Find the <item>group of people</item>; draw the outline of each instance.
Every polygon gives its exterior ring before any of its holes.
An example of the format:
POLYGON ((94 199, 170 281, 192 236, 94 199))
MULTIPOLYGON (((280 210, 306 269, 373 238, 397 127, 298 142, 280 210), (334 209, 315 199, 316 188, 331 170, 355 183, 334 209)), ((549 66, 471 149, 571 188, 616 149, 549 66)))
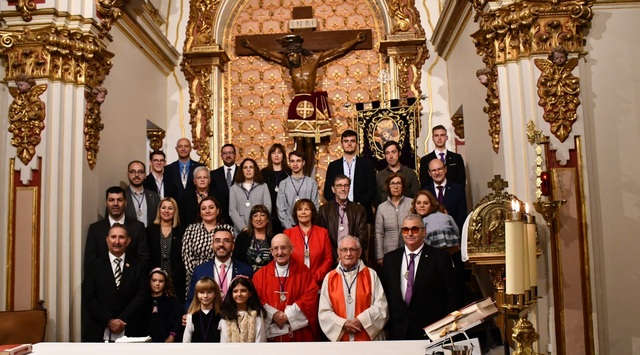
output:
POLYGON ((153 341, 259 342, 264 341, 312 341, 326 339, 333 341, 379 340, 387 337, 391 339, 424 339, 422 328, 462 306, 462 287, 460 281, 459 232, 466 216, 464 161, 458 155, 443 148, 447 139, 445 127, 435 126, 432 132, 437 151, 422 158, 419 181, 416 172, 400 164, 400 145, 392 140, 383 145, 387 166, 376 174, 371 161, 356 156, 357 134, 349 129, 341 135, 343 157, 328 164, 323 196, 328 201, 321 206, 317 181, 305 174, 305 155, 276 143, 269 149, 267 166, 260 170, 256 161, 248 157, 236 166, 236 148, 230 143, 221 148, 222 167, 212 171, 190 158, 191 143, 181 138, 176 145, 179 160, 166 166, 166 155, 161 150, 150 153, 150 172, 147 176, 144 163, 132 160, 127 169, 129 187, 114 186, 106 190, 106 218, 89 226, 84 257, 85 276, 82 287, 82 341, 111 341, 126 336, 151 336, 153 341), (366 254, 371 243, 372 249, 369 261, 366 254))

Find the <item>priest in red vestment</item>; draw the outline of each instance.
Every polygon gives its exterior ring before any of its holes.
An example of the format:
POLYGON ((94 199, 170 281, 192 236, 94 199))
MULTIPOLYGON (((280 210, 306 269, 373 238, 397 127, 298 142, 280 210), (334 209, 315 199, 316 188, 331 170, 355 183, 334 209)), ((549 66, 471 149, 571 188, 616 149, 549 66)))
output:
POLYGON ((267 337, 269 341, 280 342, 300 342, 317 340, 318 288, 314 279, 308 268, 303 264, 291 259, 293 248, 288 236, 279 233, 272 239, 271 250, 274 260, 259 270, 253 277, 253 281, 261 301, 267 312, 266 323, 270 325, 267 330, 267 337))

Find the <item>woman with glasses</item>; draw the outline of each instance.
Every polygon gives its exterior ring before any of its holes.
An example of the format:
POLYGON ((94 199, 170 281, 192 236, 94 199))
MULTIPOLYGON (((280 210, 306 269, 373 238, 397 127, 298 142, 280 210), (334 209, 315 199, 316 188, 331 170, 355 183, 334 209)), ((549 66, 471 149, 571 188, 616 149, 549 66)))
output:
POLYGON ((268 210, 270 216, 272 208, 272 201, 268 187, 265 183, 255 160, 246 157, 240 165, 241 172, 236 175, 235 183, 230 187, 229 194, 229 213, 236 235, 241 232, 248 230, 251 207, 257 205, 264 205, 268 210))
POLYGON ((325 276, 331 269, 333 265, 333 259, 331 242, 329 238, 328 230, 322 227, 313 224, 317 216, 317 212, 313 201, 309 199, 301 199, 294 203, 292 211, 292 215, 295 225, 283 232, 290 238, 293 247, 292 258, 299 262, 304 264, 309 268, 318 287, 321 287, 323 281, 325 276))
POLYGON ((254 273, 273 259, 269 250, 272 237, 271 217, 268 209, 263 205, 256 205, 251 208, 250 217, 250 223, 246 231, 240 232, 236 238, 235 242, 235 246, 233 254, 236 259, 251 266, 254 273))
POLYGON ((375 229, 375 257, 377 262, 382 265, 384 254, 403 246, 403 242, 400 233, 403 218, 408 215, 411 207, 412 199, 403 195, 405 182, 403 177, 398 173, 393 173, 385 180, 385 187, 387 194, 387 200, 379 205, 376 212, 375 229))

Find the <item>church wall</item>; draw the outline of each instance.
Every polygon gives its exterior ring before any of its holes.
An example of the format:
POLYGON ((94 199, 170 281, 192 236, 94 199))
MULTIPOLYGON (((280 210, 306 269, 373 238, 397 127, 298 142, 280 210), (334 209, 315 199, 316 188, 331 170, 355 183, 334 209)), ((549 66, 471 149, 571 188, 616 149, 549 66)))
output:
POLYGON ((640 34, 640 28, 636 25, 640 12, 640 5, 636 3, 595 5, 594 17, 585 48, 588 53, 581 76, 591 81, 583 85, 585 110, 586 132, 585 148, 588 173, 588 191, 590 195, 593 266, 595 300, 594 317, 598 322, 599 354, 640 354, 640 328, 637 321, 640 317, 640 309, 635 305, 640 291, 640 272, 637 261, 640 249, 637 237, 640 226, 640 167, 637 163, 637 157, 640 150, 640 102, 640 75, 637 69, 637 60, 640 56, 640 49, 637 45, 640 34))
POLYGON ((465 162, 467 166, 467 180, 471 193, 471 205, 476 203, 489 192, 487 182, 491 180, 495 174, 505 174, 498 170, 501 164, 493 164, 503 158, 501 150, 497 155, 492 151, 491 138, 488 133, 489 128, 488 117, 481 109, 485 106, 486 88, 477 81, 475 71, 484 67, 481 57, 477 55, 470 35, 479 28, 473 21, 471 16, 447 60, 447 72, 449 104, 449 112, 456 112, 460 107, 464 116, 465 146, 465 162))

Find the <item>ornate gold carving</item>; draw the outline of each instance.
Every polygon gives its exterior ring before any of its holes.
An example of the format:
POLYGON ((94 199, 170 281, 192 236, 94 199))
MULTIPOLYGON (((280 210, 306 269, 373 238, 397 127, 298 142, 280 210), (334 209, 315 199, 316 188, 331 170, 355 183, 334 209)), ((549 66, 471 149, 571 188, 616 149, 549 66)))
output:
POLYGON ((210 155, 209 138, 212 137, 212 131, 210 123, 212 112, 210 104, 212 93, 210 80, 213 69, 214 70, 212 66, 195 66, 186 60, 181 63, 182 70, 189 84, 190 101, 189 108, 192 139, 193 145, 200 157, 200 162, 210 167, 210 155))
POLYGON ((485 60, 486 65, 490 62, 501 64, 535 54, 548 53, 556 46, 561 45, 571 52, 582 52, 585 39, 583 33, 589 26, 593 16, 592 7, 593 1, 588 0, 580 1, 555 1, 537 0, 516 2, 495 10, 484 11, 484 5, 478 1, 472 0, 473 5, 478 13, 480 29, 472 34, 479 56, 492 55, 491 60, 485 60))
POLYGON ((513 327, 512 332, 512 338, 516 344, 516 350, 512 353, 515 355, 532 355, 537 354, 533 348, 533 343, 539 339, 539 335, 536 331, 532 323, 528 319, 528 311, 523 315, 525 316, 520 317, 513 327))
POLYGON ((162 150, 163 142, 163 141, 165 137, 165 131, 161 129, 157 128, 158 129, 148 129, 147 132, 147 138, 149 139, 150 143, 150 147, 152 151, 157 151, 162 150))
POLYGON ((101 38, 106 36, 109 32, 113 23, 122 15, 122 11, 127 4, 128 4, 130 0, 95 0, 96 7, 99 17, 101 18, 99 26, 99 35, 101 38))
POLYGON ((454 114, 451 118, 452 124, 454 128, 454 132, 456 136, 457 136, 461 139, 465 139, 464 124, 464 119, 463 114, 454 114))
POLYGON ((540 99, 538 103, 544 110, 543 119, 549 123, 551 132, 562 142, 566 140, 572 129, 572 125, 577 119, 577 108, 580 104, 579 97, 580 91, 579 79, 572 74, 572 70, 578 65, 578 58, 567 59, 568 52, 561 46, 557 46, 551 53, 548 59, 535 59, 535 65, 541 70, 541 74, 538 80, 537 86, 540 99))
POLYGON ((417 10, 414 0, 388 0, 389 13, 392 17, 393 25, 392 33, 401 32, 415 32, 421 36, 418 37, 424 38, 424 30, 421 25, 419 12, 417 10))
POLYGON ((107 89, 103 87, 97 87, 92 90, 85 91, 85 95, 86 105, 84 121, 85 149, 87 152, 87 161, 91 170, 95 167, 97 160, 97 154, 99 150, 99 144, 100 133, 103 129, 105 125, 101 122, 100 107, 105 100, 106 96, 108 93, 107 89))
POLYGON ((22 74, 17 76, 15 80, 17 87, 9 87, 10 93, 14 99, 9 107, 9 131, 14 135, 10 143, 17 148, 17 155, 25 165, 29 163, 35 154, 35 147, 40 143, 41 139, 40 135, 45 126, 44 122, 46 113, 45 104, 39 96, 45 92, 47 88, 47 84, 36 85, 35 79, 26 75, 22 74))
POLYGON ((29 22, 33 19, 31 13, 36 10, 36 6, 33 0, 18 0, 18 3, 15 5, 17 10, 18 11, 22 13, 22 18, 25 22, 29 22))
POLYGON ((186 33, 187 34, 183 51, 186 52, 191 52, 197 47, 215 46, 219 49, 215 42, 214 30, 212 25, 215 23, 215 16, 220 0, 191 0, 190 2, 189 19, 187 24, 186 33))
POLYGON ((497 80, 498 76, 497 67, 493 66, 493 69, 485 68, 477 71, 476 75, 480 81, 487 89, 487 96, 485 100, 487 104, 482 110, 488 115, 489 128, 488 132, 491 139, 493 149, 496 154, 499 152, 501 124, 500 123, 501 115, 499 93, 497 85, 497 80))
POLYGON ((0 55, 6 56, 5 67, 6 79, 10 80, 23 73, 34 78, 45 78, 95 87, 99 86, 111 69, 113 53, 109 52, 101 46, 95 35, 67 29, 48 26, 34 29, 27 27, 20 30, 1 30, 0 55))

